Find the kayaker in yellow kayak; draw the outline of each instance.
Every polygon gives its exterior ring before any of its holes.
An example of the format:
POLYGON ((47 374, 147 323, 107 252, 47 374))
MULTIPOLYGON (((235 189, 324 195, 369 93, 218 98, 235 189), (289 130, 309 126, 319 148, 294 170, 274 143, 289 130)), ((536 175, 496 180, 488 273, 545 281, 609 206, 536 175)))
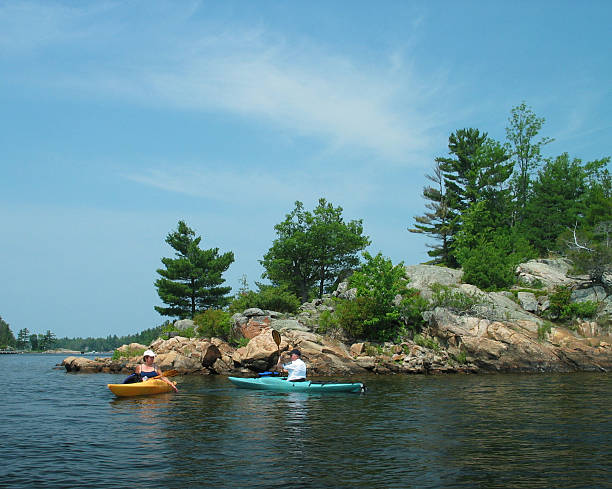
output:
POLYGON ((146 381, 150 378, 158 378, 173 387, 173 388, 177 393, 178 390, 174 384, 161 374, 162 372, 157 366, 154 362, 155 357, 155 353, 150 349, 143 352, 143 364, 136 365, 135 372, 136 376, 141 378, 142 381, 146 381))
POLYGON ((277 364, 277 368, 288 372, 288 376, 287 381, 298 382, 306 381, 306 365, 301 359, 301 352, 297 349, 293 349, 290 353, 291 362, 286 364, 281 364, 281 359, 280 355, 277 364))

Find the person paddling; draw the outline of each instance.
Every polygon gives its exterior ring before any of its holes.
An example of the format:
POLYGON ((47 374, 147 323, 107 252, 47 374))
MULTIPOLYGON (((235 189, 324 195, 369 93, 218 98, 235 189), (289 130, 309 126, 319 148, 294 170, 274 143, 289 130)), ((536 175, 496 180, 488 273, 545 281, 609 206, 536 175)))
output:
POLYGON ((178 390, 174 384, 161 374, 162 372, 157 366, 154 362, 155 354, 152 350, 148 349, 143 354, 143 364, 136 365, 135 372, 136 376, 140 376, 143 382, 151 378, 158 378, 173 387, 174 391, 178 392, 178 390))
POLYGON ((301 352, 297 349, 293 349, 290 353, 291 362, 286 364, 281 365, 281 359, 280 355, 277 364, 277 368, 288 372, 288 376, 287 381, 297 382, 301 382, 306 381, 306 365, 301 359, 301 352))

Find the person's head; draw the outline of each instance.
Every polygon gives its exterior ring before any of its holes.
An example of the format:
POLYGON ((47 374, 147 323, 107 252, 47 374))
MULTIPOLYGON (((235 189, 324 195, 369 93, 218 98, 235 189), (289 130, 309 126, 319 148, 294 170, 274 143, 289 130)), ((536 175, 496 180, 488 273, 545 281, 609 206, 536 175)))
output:
POLYGON ((296 349, 294 349, 290 351, 290 356, 292 361, 293 361, 301 357, 301 353, 300 350, 296 349))
POLYGON ((153 362, 155 357, 155 353, 152 350, 148 349, 143 354, 143 361, 146 363, 151 363, 153 362))

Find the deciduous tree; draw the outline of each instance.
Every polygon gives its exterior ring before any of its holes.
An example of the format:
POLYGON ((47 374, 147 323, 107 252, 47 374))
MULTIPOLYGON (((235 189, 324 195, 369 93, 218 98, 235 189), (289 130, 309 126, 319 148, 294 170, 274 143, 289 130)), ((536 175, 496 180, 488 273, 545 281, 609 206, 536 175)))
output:
POLYGON ((358 253, 370 244, 369 238, 363 234, 362 220, 352 220, 346 223, 342 216, 343 207, 335 207, 322 197, 313 212, 305 211, 302 202, 296 201, 294 210, 286 216, 285 220, 275 226, 277 236, 272 246, 260 262, 265 269, 263 277, 268 278, 276 285, 285 285, 305 302, 309 297, 310 290, 316 285, 318 289, 317 296, 322 297, 325 287, 334 283, 346 276, 348 272, 359 264, 358 253))

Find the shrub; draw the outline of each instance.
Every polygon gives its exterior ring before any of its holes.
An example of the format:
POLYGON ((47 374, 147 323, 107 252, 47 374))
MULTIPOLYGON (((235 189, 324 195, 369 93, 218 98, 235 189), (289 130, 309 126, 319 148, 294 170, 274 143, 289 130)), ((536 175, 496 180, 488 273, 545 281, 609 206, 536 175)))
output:
POLYGON ((196 336, 196 327, 191 327, 179 330, 175 328, 174 323, 170 322, 162 327, 162 332, 161 337, 165 339, 169 339, 169 333, 176 333, 181 336, 188 338, 192 338, 196 336))
POLYGON ((552 319, 557 319, 565 321, 580 317, 584 318, 594 317, 598 309, 598 305, 595 301, 570 302, 572 289, 568 287, 562 286, 558 286, 550 297, 550 305, 547 311, 548 316, 552 319))
POLYGON ((421 330, 424 323, 422 313, 430 308, 430 303, 415 289, 408 289, 408 296, 403 298, 399 307, 401 318, 404 323, 413 333, 417 333, 421 330))
POLYGON ((338 318, 335 313, 331 313, 333 312, 326 310, 321 313, 319 320, 319 325, 318 330, 320 333, 324 333, 336 330, 340 327, 339 323, 338 318))
POLYGON ((112 360, 118 360, 123 357, 131 358, 136 356, 140 357, 144 354, 145 348, 129 348, 123 351, 119 351, 118 349, 114 350, 112 357, 112 360))
POLYGON ((214 337, 220 338, 225 340, 229 340, 231 335, 231 315, 225 311, 217 309, 209 309, 194 316, 194 322, 196 325, 196 331, 198 336, 207 338, 214 337))
POLYGON ((435 283, 430 286, 433 293, 430 308, 441 307, 445 307, 457 313, 468 312, 475 306, 486 302, 486 298, 477 294, 468 294, 449 286, 435 283))
POLYGON ((426 337, 420 334, 416 334, 413 339, 416 344, 422 347, 434 350, 436 352, 440 350, 440 346, 436 339, 432 338, 426 337))
POLYGON ((259 291, 243 291, 237 295, 229 306, 230 313, 242 312, 249 308, 259 308, 265 310, 270 310, 280 312, 295 313, 301 304, 299 299, 284 286, 277 286, 258 284, 259 291))
POLYGON ((552 324, 546 321, 539 325, 537 331, 539 341, 540 340, 544 340, 549 333, 551 332, 552 328, 552 324))

